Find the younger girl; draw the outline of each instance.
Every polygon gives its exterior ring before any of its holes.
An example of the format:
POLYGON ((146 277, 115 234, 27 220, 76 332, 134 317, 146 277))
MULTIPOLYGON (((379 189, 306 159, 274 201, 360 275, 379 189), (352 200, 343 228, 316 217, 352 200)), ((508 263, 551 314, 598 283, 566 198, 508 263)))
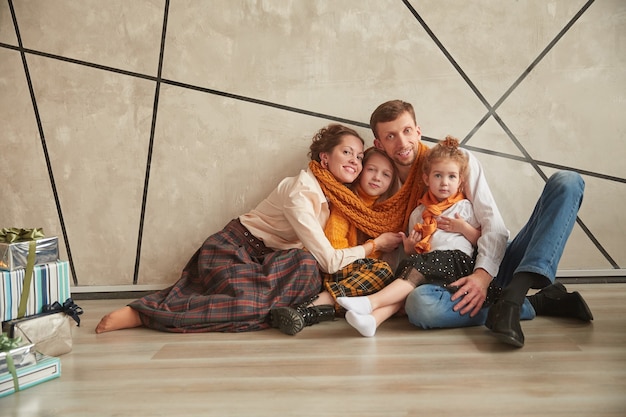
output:
POLYGON ((379 292, 368 296, 358 297, 338 297, 337 302, 347 310, 346 320, 364 336, 370 337, 374 335, 378 326, 401 309, 408 294, 417 286, 427 282, 446 285, 472 273, 474 266, 473 258, 475 245, 480 235, 480 226, 475 218, 471 202, 465 198, 462 189, 467 173, 468 162, 466 154, 458 149, 459 141, 449 135, 431 150, 425 162, 423 178, 428 190, 420 200, 418 206, 411 215, 409 222, 409 232, 403 241, 405 252, 410 256, 401 262, 397 272, 397 279, 379 292), (447 218, 446 226, 438 227, 437 222, 441 218, 447 218))

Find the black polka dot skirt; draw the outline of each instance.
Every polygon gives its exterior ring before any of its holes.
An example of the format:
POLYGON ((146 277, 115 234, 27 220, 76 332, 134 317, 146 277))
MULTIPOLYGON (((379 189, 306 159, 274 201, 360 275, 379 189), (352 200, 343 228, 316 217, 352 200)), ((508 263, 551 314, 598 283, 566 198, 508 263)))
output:
POLYGON ((427 282, 446 286, 446 285, 460 278, 472 274, 474 267, 474 260, 461 250, 436 250, 426 253, 412 255, 402 261, 396 271, 396 279, 406 279, 413 269, 421 273, 425 277, 427 282))

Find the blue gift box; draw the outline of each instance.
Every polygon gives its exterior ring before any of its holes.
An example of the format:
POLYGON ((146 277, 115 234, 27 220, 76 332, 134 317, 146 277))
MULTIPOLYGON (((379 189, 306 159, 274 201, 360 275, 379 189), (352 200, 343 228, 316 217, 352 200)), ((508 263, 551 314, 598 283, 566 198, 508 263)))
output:
MULTIPOLYGON (((23 390, 30 387, 37 385, 49 380, 60 377, 61 373, 61 362, 59 358, 48 356, 36 353, 36 363, 29 365, 20 367, 16 369, 16 373, 19 384, 19 390, 23 390)), ((0 373, 0 398, 11 394, 15 392, 13 377, 9 372, 0 373)))
MULTIPOLYGON (((71 297, 70 288, 69 262, 60 260, 53 262, 34 266, 30 291, 26 305, 26 315, 40 314, 44 305, 53 303, 58 300, 61 304, 71 297)), ((0 271, 0 321, 12 320, 18 317, 18 309, 23 287, 25 272, 24 268, 12 271, 0 271)))

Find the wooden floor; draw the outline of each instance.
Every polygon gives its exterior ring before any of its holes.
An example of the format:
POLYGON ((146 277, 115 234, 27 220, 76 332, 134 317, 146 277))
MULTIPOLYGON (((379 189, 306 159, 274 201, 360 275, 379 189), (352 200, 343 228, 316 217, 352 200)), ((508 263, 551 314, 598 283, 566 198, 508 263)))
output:
POLYGON ((85 310, 80 327, 75 329, 73 352, 62 356, 62 377, 0 399, 0 416, 134 416, 338 416, 439 416, 615 416, 626 417, 626 284, 574 284, 567 287, 583 293, 595 316, 595 322, 588 324, 572 320, 542 317, 522 323, 527 345, 520 350, 500 344, 483 327, 425 331, 414 328, 403 318, 395 318, 382 326, 374 338, 363 338, 342 319, 309 327, 296 336, 286 336, 274 329, 242 334, 211 333, 188 335, 162 333, 142 328, 95 335, 94 328, 102 314, 126 304, 127 300, 83 300, 78 302, 85 310))

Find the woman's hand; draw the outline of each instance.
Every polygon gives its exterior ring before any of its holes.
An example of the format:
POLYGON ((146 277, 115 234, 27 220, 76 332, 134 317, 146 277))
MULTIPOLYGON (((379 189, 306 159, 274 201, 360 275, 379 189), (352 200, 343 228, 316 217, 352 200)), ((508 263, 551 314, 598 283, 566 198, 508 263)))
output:
POLYGON ((393 251, 402 243, 404 234, 400 232, 399 233, 391 232, 385 232, 374 239, 376 250, 384 253, 393 251))

